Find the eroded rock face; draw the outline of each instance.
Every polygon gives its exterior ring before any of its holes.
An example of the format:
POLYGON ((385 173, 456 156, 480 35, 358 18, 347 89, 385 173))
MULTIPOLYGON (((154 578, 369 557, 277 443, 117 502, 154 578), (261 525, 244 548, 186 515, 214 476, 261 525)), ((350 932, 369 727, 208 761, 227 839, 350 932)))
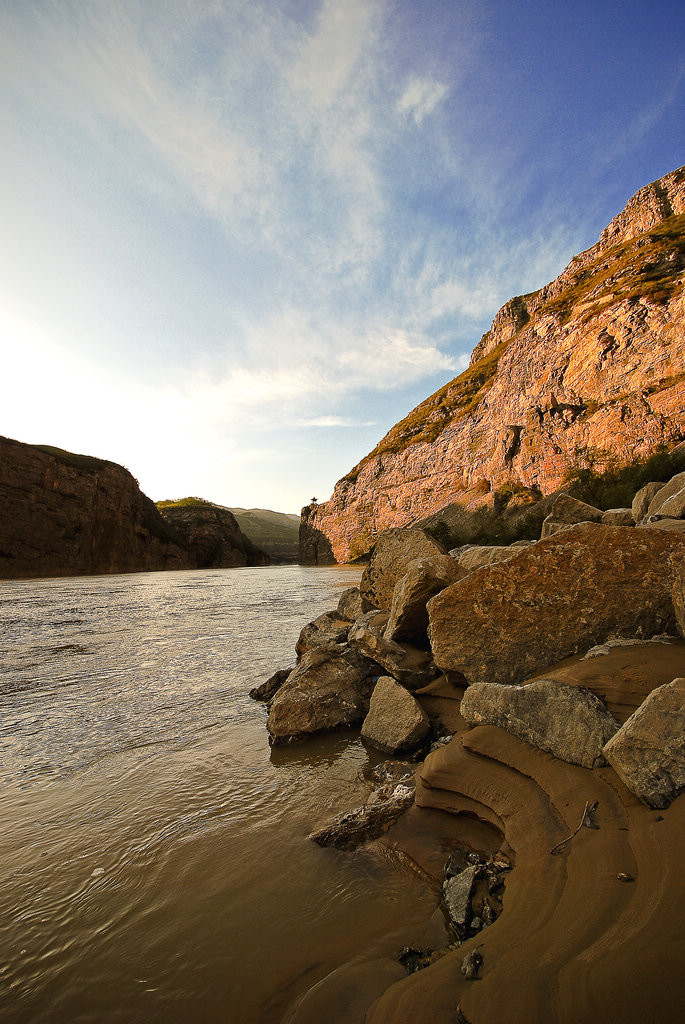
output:
POLYGON ((589 690, 580 687, 568 686, 551 679, 540 679, 523 686, 510 686, 493 683, 478 683, 467 688, 461 703, 460 714, 471 725, 491 724, 502 728, 535 747, 569 763, 591 768, 603 763, 602 748, 618 729, 619 725, 599 698, 589 690))
POLYGON ((666 808, 685 788, 685 678, 679 678, 655 689, 604 747, 604 755, 629 789, 651 808, 666 808))
POLYGON ((141 492, 135 479, 126 469, 112 462, 53 449, 29 445, 0 437, 0 578, 18 578, 190 568, 192 563, 181 537, 162 519, 153 502, 141 492))
POLYGON ((430 729, 430 723, 428 717, 412 694, 390 677, 382 676, 378 680, 372 694, 368 713, 362 726, 361 736, 373 746, 388 753, 409 752, 415 750, 427 735, 430 729))
POLYGON ((562 488, 581 451, 609 451, 616 466, 626 465, 664 445, 671 448, 681 440, 685 351, 682 237, 685 206, 685 174, 677 170, 638 192, 592 248, 574 258, 558 278, 535 293, 512 300, 496 315, 491 329, 475 348, 470 368, 416 408, 381 440, 374 450, 337 483, 330 500, 307 511, 307 533, 327 541, 331 555, 341 562, 369 550, 382 531, 420 521, 455 502, 467 510, 493 504, 493 494, 503 488, 536 488, 546 495, 562 488))
POLYGON ((380 674, 378 668, 346 645, 329 645, 315 648, 304 655, 301 661, 278 691, 272 701, 267 722, 267 728, 272 742, 277 744, 299 739, 318 732, 328 731, 361 721, 367 712, 373 684, 373 675, 380 674))
POLYGON ((409 642, 422 647, 427 643, 428 614, 426 609, 427 601, 463 575, 456 561, 447 555, 436 554, 426 558, 422 558, 410 563, 404 576, 399 579, 395 586, 385 635, 387 639, 409 642))
POLYGON ((459 672, 470 682, 517 683, 570 655, 583 652, 613 635, 640 638, 674 630, 672 595, 675 573, 685 555, 685 535, 658 530, 632 530, 587 523, 569 527, 555 536, 524 549, 512 560, 480 569, 447 588, 429 602, 429 632, 435 663, 445 671, 459 672))
POLYGON ((408 564, 416 560, 437 555, 447 555, 444 547, 423 531, 416 529, 393 529, 385 532, 379 537, 369 563, 363 574, 360 586, 361 598, 371 606, 386 611, 390 610, 395 586, 399 579, 406 573, 408 564))

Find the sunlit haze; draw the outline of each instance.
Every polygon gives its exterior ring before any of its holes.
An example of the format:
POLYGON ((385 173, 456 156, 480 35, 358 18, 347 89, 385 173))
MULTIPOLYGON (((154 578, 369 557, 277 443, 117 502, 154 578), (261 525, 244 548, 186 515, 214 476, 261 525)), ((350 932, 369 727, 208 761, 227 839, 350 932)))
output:
POLYGON ((503 301, 553 279, 575 253, 588 247, 636 189, 684 162, 685 44, 681 3, 582 2, 571 5, 507 0, 201 0, 0 0, 0 206, 2 217, 0 336, 4 379, 0 434, 105 458, 127 465, 154 500, 194 494, 227 505, 295 512, 313 496, 328 498, 335 483, 410 409, 466 366, 471 350, 503 301))

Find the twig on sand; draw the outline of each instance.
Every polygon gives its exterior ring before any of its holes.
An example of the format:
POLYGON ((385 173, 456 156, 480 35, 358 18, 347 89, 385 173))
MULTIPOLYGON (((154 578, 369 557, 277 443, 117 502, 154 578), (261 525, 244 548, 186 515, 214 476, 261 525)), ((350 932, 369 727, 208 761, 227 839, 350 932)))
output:
POLYGON ((584 826, 590 828, 597 828, 591 817, 592 813, 596 810, 598 803, 597 801, 594 802, 586 801, 582 816, 579 824, 575 830, 567 837, 555 845, 550 852, 552 855, 573 838, 580 830, 584 826))

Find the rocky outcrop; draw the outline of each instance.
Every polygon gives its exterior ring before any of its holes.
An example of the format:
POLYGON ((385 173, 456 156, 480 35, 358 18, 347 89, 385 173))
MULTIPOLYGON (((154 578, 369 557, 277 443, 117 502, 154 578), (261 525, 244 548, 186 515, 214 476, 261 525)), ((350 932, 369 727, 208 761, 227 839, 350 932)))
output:
POLYGON ((378 680, 372 694, 368 713, 363 723, 361 734, 364 739, 373 746, 385 752, 395 754, 414 751, 430 732, 430 721, 417 700, 403 687, 392 678, 387 676, 381 676, 378 680))
POLYGON ((459 673, 469 682, 517 683, 561 659, 586 650, 614 634, 645 638, 675 628, 672 593, 676 571, 685 555, 685 536, 654 530, 633 530, 587 523, 569 527, 552 537, 525 548, 515 558, 477 570, 446 589, 429 602, 429 633, 434 659, 441 670, 459 673))
POLYGON ((474 725, 489 724, 497 726, 566 762, 588 768, 604 763, 602 751, 608 740, 617 732, 619 725, 597 696, 585 688, 569 686, 551 679, 539 679, 524 686, 507 686, 494 683, 477 683, 468 688, 461 702, 461 715, 467 723, 474 725))
POLYGON ((386 435, 374 450, 337 483, 330 501, 303 510, 300 559, 307 563, 356 558, 370 549, 381 531, 417 522, 453 503, 470 510, 493 503, 497 494, 557 491, 587 453, 599 467, 607 452, 612 465, 623 466, 654 451, 659 445, 674 446, 683 438, 682 412, 685 381, 684 282, 685 169, 681 169, 640 190, 605 230, 597 244, 574 259, 558 278, 537 292, 510 300, 496 316, 491 329, 475 348, 470 367, 413 410, 386 435))
POLYGON ((0 578, 18 578, 60 576, 190 568, 192 563, 183 539, 160 515, 152 501, 141 492, 137 482, 128 470, 112 462, 44 446, 28 445, 3 437, 0 441, 0 578))
POLYGON ((643 703, 607 743, 603 754, 631 792, 651 808, 667 808, 685 788, 685 678, 678 678, 652 691, 643 703))
POLYGON ((182 539, 188 551, 192 568, 222 568, 269 565, 269 556, 259 549, 242 533, 234 516, 228 509, 203 501, 195 501, 191 504, 170 504, 160 503, 159 510, 166 521, 182 539))

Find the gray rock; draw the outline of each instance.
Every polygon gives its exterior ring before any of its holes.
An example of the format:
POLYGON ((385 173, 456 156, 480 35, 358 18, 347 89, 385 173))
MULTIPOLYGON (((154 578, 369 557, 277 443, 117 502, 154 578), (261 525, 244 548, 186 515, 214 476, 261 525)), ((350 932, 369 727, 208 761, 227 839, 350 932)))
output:
POLYGON ((554 499, 549 514, 543 522, 541 534, 542 540, 563 529, 567 526, 583 522, 600 522, 602 517, 602 511, 563 492, 554 499))
POLYGON ((312 622, 304 626, 300 633, 296 646, 298 660, 306 653, 314 648, 328 644, 344 643, 350 630, 350 621, 340 617, 337 611, 325 612, 312 622))
POLYGON ((606 525, 614 526, 631 527, 636 526, 631 509, 627 508, 613 508, 605 511, 602 515, 601 522, 606 525))
POLYGON ((374 661, 396 680, 411 689, 418 689, 426 685, 434 679, 438 673, 430 654, 407 644, 399 644, 378 635, 369 628, 363 628, 355 624, 349 635, 350 644, 356 647, 365 657, 374 661))
POLYGON ((499 727, 566 762, 590 768, 603 764, 602 750, 607 741, 620 726, 597 696, 584 688, 566 685, 550 679, 540 679, 523 686, 510 686, 493 683, 477 683, 467 688, 461 703, 461 715, 470 725, 491 724, 499 727))
MULTIPOLYGON (((670 500, 680 494, 685 488, 685 471, 672 477, 670 481, 662 486, 652 499, 649 504, 646 516, 649 518, 656 515, 660 515, 666 518, 681 518, 681 514, 673 515, 666 511, 665 507, 670 500)), ((680 503, 677 503, 677 507, 680 507, 680 503)))
POLYGON ((445 548, 422 530, 414 528, 394 528, 381 533, 373 550, 369 564, 363 574, 360 586, 361 598, 371 606, 386 611, 390 610, 395 586, 397 582, 405 573, 409 562, 434 555, 446 555, 445 548))
POLYGON ((374 609, 365 613, 359 618, 355 620, 348 634, 348 641, 353 642, 367 632, 371 632, 378 637, 383 637, 389 617, 387 612, 382 612, 374 609))
POLYGON ((397 753, 415 750, 425 738, 430 729, 430 721, 418 702, 408 691, 393 679, 387 676, 381 676, 378 681, 371 696, 369 712, 362 726, 361 735, 371 745, 389 753, 397 753))
POLYGON ((661 505, 657 514, 661 517, 671 519, 681 519, 685 518, 685 485, 678 492, 667 499, 661 505))
POLYGON ((428 614, 426 608, 427 601, 447 586, 456 581, 462 574, 456 561, 448 555, 435 555, 419 559, 410 563, 404 576, 399 579, 395 585, 388 623, 385 632, 385 637, 390 640, 405 641, 422 646, 427 643, 428 614))
POLYGON ((447 879, 443 885, 443 896, 451 923, 459 934, 463 936, 468 925, 471 913, 471 895, 475 879, 479 869, 479 865, 471 865, 458 874, 447 879))
POLYGON ((326 826, 311 833, 308 837, 322 847, 332 846, 344 850, 353 850, 363 843, 376 838, 382 834, 412 805, 414 798, 414 789, 398 784, 389 798, 349 811, 337 816, 326 826))
POLYGON ((304 738, 309 735, 353 724, 362 720, 367 712, 374 676, 379 674, 378 668, 347 645, 330 645, 316 648, 306 653, 276 694, 271 704, 267 724, 271 742, 276 744, 304 738))
POLYGON ((483 963, 483 958, 478 950, 472 950, 463 958, 461 966, 461 972, 464 976, 466 980, 477 980, 479 970, 483 963))
POLYGON ((685 534, 685 519, 679 519, 661 518, 656 516, 651 520, 645 520, 640 525, 640 529, 654 530, 681 535, 685 534))
POLYGON ((644 803, 653 808, 666 808, 685 788, 685 678, 678 678, 655 689, 604 747, 604 755, 628 788, 644 803))
POLYGON ((664 482, 650 482, 643 487, 638 491, 633 499, 631 511, 635 523, 640 523, 646 516, 651 502, 664 486, 664 482))

